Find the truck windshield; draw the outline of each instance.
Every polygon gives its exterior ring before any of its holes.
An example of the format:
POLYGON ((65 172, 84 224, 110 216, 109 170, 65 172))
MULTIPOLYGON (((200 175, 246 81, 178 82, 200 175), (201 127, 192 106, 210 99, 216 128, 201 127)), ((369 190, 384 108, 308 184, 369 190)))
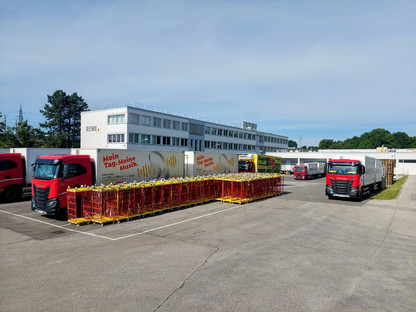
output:
POLYGON ((305 167, 294 167, 293 171, 296 172, 304 172, 305 171, 305 167))
POLYGON ((248 168, 248 162, 239 162, 238 166, 239 170, 247 170, 248 168))
POLYGON ((332 164, 330 162, 329 166, 328 171, 330 174, 352 175, 356 175, 358 172, 358 166, 352 166, 349 164, 344 165, 338 164, 332 164))
POLYGON ((58 178, 60 165, 58 164, 52 164, 36 163, 35 166, 34 178, 37 179, 45 180, 49 180, 58 178))

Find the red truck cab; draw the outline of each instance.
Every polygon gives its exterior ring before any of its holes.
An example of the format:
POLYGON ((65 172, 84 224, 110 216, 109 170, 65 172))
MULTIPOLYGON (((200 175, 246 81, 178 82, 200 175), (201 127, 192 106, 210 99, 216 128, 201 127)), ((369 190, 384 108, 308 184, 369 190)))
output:
POLYGON ((254 173, 255 171, 255 165, 253 161, 245 160, 239 160, 238 163, 238 172, 243 172, 254 173))
POLYGON ((365 168, 359 160, 343 159, 331 160, 327 163, 326 188, 326 194, 329 198, 338 197, 344 197, 348 198, 361 199, 363 195, 362 185, 363 187, 363 174, 365 174, 365 168))
POLYGON ((39 157, 36 161, 34 175, 32 179, 32 210, 51 215, 57 215, 66 211, 67 201, 66 193, 68 188, 78 187, 82 185, 87 186, 92 186, 95 182, 95 174, 94 165, 91 159, 88 155, 50 155, 39 157))
POLYGON ((23 156, 19 153, 0 153, 0 194, 7 201, 14 201, 20 197, 22 193, 22 188, 25 183, 25 178, 26 174, 25 169, 25 160, 23 156))
POLYGON ((295 165, 293 168, 293 173, 294 179, 301 179, 305 180, 308 175, 308 169, 306 165, 295 165))

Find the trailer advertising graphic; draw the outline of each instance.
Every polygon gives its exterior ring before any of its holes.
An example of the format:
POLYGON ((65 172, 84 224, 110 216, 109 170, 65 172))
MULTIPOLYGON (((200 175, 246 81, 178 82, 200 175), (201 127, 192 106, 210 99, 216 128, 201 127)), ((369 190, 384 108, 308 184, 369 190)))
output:
POLYGON ((280 157, 276 157, 263 155, 258 155, 255 158, 257 168, 257 172, 262 173, 281 173, 281 159, 280 157))
POLYGON ((174 177, 181 177, 183 173, 183 156, 182 152, 150 152, 128 151, 102 151, 98 160, 99 162, 99 180, 104 184, 117 181, 121 182, 125 181, 128 182, 158 179, 168 179, 174 177))
POLYGON ((193 176, 214 174, 227 173, 234 173, 238 172, 238 155, 228 154, 220 154, 197 152, 190 152, 186 151, 185 154, 185 176, 193 176))
POLYGON ((222 173, 226 173, 237 172, 238 168, 238 160, 236 155, 219 154, 203 153, 196 153, 195 175, 202 175, 222 173))

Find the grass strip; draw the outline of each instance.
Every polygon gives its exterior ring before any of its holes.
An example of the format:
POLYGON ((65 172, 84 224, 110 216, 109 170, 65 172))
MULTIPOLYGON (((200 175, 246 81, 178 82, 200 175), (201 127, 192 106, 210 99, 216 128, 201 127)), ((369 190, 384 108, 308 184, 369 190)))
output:
POLYGON ((387 188, 381 192, 372 197, 374 199, 389 200, 396 199, 401 189, 407 178, 407 176, 404 176, 398 180, 391 186, 387 188))

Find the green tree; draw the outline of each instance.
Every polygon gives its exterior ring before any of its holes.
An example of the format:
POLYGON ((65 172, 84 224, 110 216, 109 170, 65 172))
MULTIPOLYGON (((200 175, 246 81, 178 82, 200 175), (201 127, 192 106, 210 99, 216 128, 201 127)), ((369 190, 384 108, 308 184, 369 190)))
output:
POLYGON ((61 148, 80 147, 80 134, 81 112, 89 110, 88 105, 83 98, 74 93, 69 96, 62 90, 56 90, 52 96, 48 95, 48 104, 44 104, 44 110, 39 110, 46 117, 46 122, 40 124, 41 127, 48 129, 47 133, 48 147, 59 147, 61 148))
POLYGON ((360 143, 358 147, 358 148, 363 149, 374 149, 378 147, 384 146, 389 147, 393 147, 394 143, 394 136, 388 131, 384 129, 378 128, 379 129, 375 129, 368 133, 364 133, 360 138, 360 143))
POLYGON ((288 147, 292 147, 297 148, 298 144, 294 141, 292 140, 288 140, 288 147))
POLYGON ((411 147, 412 143, 412 142, 411 138, 405 133, 400 131, 398 132, 393 133, 394 143, 394 148, 407 148, 411 147))
POLYGON ((42 147, 44 144, 45 139, 44 134, 40 129, 32 127, 33 126, 28 125, 28 121, 27 120, 25 121, 19 122, 17 126, 15 131, 16 141, 15 147, 42 147))
POLYGON ((330 149, 333 147, 330 147, 334 144, 334 140, 332 139, 324 139, 320 141, 318 146, 320 150, 321 149, 330 149))
MULTIPOLYGON (((0 135, 6 130, 6 126, 5 122, 0 120, 0 135)), ((3 117, 1 111, 0 113, 0 119, 3 117)))

